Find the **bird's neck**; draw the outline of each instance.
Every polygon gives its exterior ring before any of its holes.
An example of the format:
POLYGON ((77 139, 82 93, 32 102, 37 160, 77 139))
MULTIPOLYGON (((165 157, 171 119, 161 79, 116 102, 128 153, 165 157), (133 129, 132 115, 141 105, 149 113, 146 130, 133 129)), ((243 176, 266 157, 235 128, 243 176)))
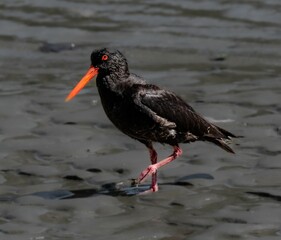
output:
POLYGON ((109 72, 108 76, 113 82, 118 83, 124 81, 126 81, 130 74, 129 71, 112 71, 110 72, 109 72))
POLYGON ((125 61, 117 64, 113 64, 108 67, 108 66, 105 68, 104 69, 102 65, 99 69, 99 75, 101 75, 103 77, 109 75, 113 80, 116 79, 124 79, 128 77, 130 75, 128 67, 128 65, 125 61))
POLYGON ((128 71, 124 72, 120 71, 115 71, 117 72, 108 72, 105 74, 102 72, 98 74, 96 82, 99 89, 99 90, 106 91, 117 92, 119 88, 119 85, 127 81, 130 74, 128 71))

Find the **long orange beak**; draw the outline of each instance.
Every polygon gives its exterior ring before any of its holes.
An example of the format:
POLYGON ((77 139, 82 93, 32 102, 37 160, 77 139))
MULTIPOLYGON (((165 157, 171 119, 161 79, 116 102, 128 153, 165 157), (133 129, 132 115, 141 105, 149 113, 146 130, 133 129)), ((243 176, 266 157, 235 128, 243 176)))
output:
POLYGON ((80 81, 69 94, 66 98, 65 101, 67 102, 69 101, 77 95, 85 86, 92 78, 98 74, 98 68, 91 66, 87 72, 84 76, 80 81))

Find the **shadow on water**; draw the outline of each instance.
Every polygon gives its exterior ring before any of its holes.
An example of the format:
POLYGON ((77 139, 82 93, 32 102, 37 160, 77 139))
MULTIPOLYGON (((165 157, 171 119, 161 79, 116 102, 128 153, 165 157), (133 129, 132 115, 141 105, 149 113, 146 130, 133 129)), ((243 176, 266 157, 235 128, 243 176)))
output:
MULTIPOLYGON (((113 182, 104 184, 99 188, 90 188, 74 190, 60 189, 62 190, 45 191, 35 192, 27 195, 32 196, 36 196, 40 197, 44 199, 53 200, 58 200, 73 199, 86 198, 95 196, 100 195, 106 195, 115 197, 118 196, 133 196, 141 194, 150 189, 150 184, 140 185, 136 185, 136 179, 132 179, 124 182, 120 182, 116 183, 113 182)), ((212 175, 205 173, 198 173, 185 176, 178 179, 174 182, 169 182, 157 184, 161 187, 169 185, 172 186, 180 186, 191 187, 194 185, 188 181, 191 181, 196 179, 213 180, 215 179, 212 175)), ((264 198, 270 199, 276 201, 281 202, 281 196, 265 192, 257 191, 247 191, 246 194, 254 195, 259 197, 264 198)), ((8 195, 0 195, 0 202, 5 202, 15 200, 16 197, 8 195)), ((77 176, 73 175, 74 176, 68 176, 63 178, 72 181, 83 181, 83 179, 77 176)), ((23 175, 32 176, 22 172, 18 172, 19 175, 23 175)))
MULTIPOLYGON (((110 183, 104 184, 99 188, 93 188, 74 190, 63 190, 45 191, 32 193, 31 195, 41 197, 45 199, 65 199, 84 198, 91 197, 97 195, 121 196, 132 196, 137 195, 149 190, 150 186, 149 184, 145 185, 140 185, 136 186, 134 183, 136 179, 132 179, 131 181, 115 183, 110 183)), ((190 180, 199 179, 203 179, 210 180, 214 179, 212 175, 204 173, 196 173, 198 174, 193 174, 180 178, 174 182, 170 182, 159 184, 159 186, 170 185, 177 185, 190 187, 194 185, 188 182, 190 180)))
MULTIPOLYGON (((29 195, 31 195, 40 197, 45 199, 56 200, 74 199, 91 197, 97 195, 119 196, 133 196, 141 194, 146 191, 149 190, 150 186, 149 184, 143 185, 134 185, 135 179, 131 179, 131 181, 115 183, 107 183, 102 185, 101 188, 93 188, 74 190, 60 190, 48 191, 36 192, 29 195)), ((171 185, 175 185, 188 187, 192 187, 194 185, 187 181, 197 179, 213 180, 214 178, 212 175, 204 173, 196 173, 198 174, 193 174, 182 177, 178 179, 174 182, 168 182, 159 184, 159 186, 171 185)), ((249 191, 245 194, 249 194, 264 198, 267 198, 276 201, 281 202, 281 196, 265 192, 259 192, 249 191)))

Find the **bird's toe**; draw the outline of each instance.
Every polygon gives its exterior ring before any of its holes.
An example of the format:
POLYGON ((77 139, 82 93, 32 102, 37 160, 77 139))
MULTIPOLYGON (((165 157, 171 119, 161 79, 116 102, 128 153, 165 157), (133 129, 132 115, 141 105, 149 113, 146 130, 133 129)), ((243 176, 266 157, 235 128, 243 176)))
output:
POLYGON ((156 173, 157 169, 157 168, 156 164, 151 164, 153 165, 149 165, 146 169, 142 171, 138 179, 138 183, 139 183, 143 182, 146 178, 154 173, 156 173))

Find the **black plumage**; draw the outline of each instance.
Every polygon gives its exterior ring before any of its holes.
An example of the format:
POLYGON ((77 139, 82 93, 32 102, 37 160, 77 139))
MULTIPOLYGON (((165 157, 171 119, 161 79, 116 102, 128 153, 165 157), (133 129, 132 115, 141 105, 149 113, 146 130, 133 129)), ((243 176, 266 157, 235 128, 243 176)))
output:
POLYGON ((211 142, 229 152, 234 153, 227 143, 229 139, 237 136, 211 123, 195 112, 196 111, 181 98, 171 91, 164 90, 153 84, 149 84, 142 78, 130 72, 125 57, 118 51, 111 51, 107 49, 101 49, 92 53, 91 58, 91 68, 98 72, 96 82, 103 107, 108 117, 117 128, 127 135, 139 141, 144 144, 149 148, 152 165, 143 171, 138 182, 142 182, 148 175, 152 175, 152 180, 151 191, 157 191, 156 173, 157 169, 178 157, 182 152, 178 145, 180 143, 187 143, 197 141, 206 141, 211 142), (152 145, 153 142, 159 142, 164 144, 168 144, 174 147, 174 151, 172 155, 158 163, 157 162, 157 154, 152 145))

